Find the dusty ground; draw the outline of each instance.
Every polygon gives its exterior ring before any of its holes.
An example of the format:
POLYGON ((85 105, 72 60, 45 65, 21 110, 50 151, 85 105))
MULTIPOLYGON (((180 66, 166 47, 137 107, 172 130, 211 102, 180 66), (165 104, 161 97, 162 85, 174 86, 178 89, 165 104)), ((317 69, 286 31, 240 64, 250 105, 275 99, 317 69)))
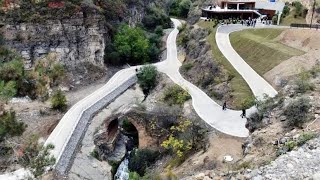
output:
POLYGON ((233 137, 212 131, 209 135, 209 143, 207 151, 203 152, 202 151, 195 154, 189 158, 183 163, 178 167, 172 170, 178 177, 190 176, 195 174, 200 171, 213 170, 217 173, 229 170, 233 164, 242 158, 242 149, 241 147, 244 140, 243 138, 239 138, 233 137), (230 162, 224 162, 224 156, 231 156, 234 160, 230 162))
POLYGON ((301 56, 296 56, 289 59, 283 62, 265 74, 264 73, 264 77, 270 82, 271 82, 274 87, 279 87, 282 80, 286 81, 292 76, 297 74, 305 70, 309 70, 316 64, 320 62, 320 35, 319 31, 306 29, 287 29, 278 37, 281 42, 287 45, 295 48, 300 49, 307 53, 301 56))

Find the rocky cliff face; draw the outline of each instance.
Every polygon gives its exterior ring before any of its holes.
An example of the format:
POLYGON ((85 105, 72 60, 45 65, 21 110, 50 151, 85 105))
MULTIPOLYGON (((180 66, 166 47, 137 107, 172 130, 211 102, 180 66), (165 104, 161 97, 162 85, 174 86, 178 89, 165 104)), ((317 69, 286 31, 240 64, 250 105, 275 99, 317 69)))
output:
MULTIPOLYGON (((25 64, 26 68, 32 67, 38 59, 45 57, 49 53, 55 53, 58 61, 62 62, 69 69, 73 69, 84 62, 88 62, 101 67, 104 63, 104 51, 106 42, 110 41, 110 34, 112 33, 113 25, 119 23, 119 20, 106 20, 105 16, 98 11, 92 15, 92 13, 88 14, 83 11, 81 11, 69 18, 59 19, 51 18, 42 23, 23 23, 15 22, 14 19, 10 21, 2 28, 5 40, 5 44, 10 48, 21 54, 25 59, 25 64)), ((140 22, 144 15, 144 6, 127 6, 125 17, 121 20, 129 23, 130 25, 134 25, 138 22, 140 22)))
POLYGON ((20 53, 25 59, 27 68, 31 67, 35 62, 38 59, 45 56, 49 53, 57 53, 57 59, 68 67, 74 67, 81 62, 90 62, 97 65, 102 65, 103 63, 104 49, 108 31, 103 25, 103 17, 98 15, 96 16, 90 17, 91 22, 88 26, 85 22, 89 20, 84 17, 82 13, 72 19, 60 20, 49 20, 44 24, 23 23, 19 24, 7 24, 4 28, 4 36, 6 40, 6 45, 20 53))

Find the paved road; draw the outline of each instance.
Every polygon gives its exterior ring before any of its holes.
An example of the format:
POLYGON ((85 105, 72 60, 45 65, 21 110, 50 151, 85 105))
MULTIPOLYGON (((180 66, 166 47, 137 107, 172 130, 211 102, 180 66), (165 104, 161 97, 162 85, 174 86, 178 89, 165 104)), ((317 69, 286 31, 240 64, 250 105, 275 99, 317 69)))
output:
MULTIPOLYGON (((233 48, 230 42, 229 35, 230 33, 241 30, 250 28, 253 29, 250 27, 239 25, 223 25, 218 28, 216 35, 216 42, 218 46, 218 47, 222 53, 226 58, 239 73, 245 80, 247 82, 253 93, 258 99, 262 99, 264 97, 264 93, 273 98, 276 94, 277 96, 277 91, 262 77, 251 68, 240 56, 233 48)), ((279 26, 268 26, 260 24, 259 24, 255 27, 258 28, 279 28, 279 26)))
MULTIPOLYGON (((176 37, 179 31, 175 28, 168 37, 167 42, 167 60, 157 66, 158 70, 168 75, 175 83, 179 85, 183 88, 187 90, 192 97, 192 103, 195 110, 200 117, 210 125, 216 129, 226 134, 239 137, 248 137, 248 131, 245 127, 246 119, 242 119, 240 116, 241 112, 232 110, 222 111, 222 107, 215 102, 206 94, 200 89, 183 78, 179 72, 179 68, 181 64, 177 57, 176 41, 176 37)), ((175 19, 171 19, 177 28, 181 24, 179 21, 175 19)), ((248 110, 248 113, 254 111, 253 107, 252 109, 248 110)))

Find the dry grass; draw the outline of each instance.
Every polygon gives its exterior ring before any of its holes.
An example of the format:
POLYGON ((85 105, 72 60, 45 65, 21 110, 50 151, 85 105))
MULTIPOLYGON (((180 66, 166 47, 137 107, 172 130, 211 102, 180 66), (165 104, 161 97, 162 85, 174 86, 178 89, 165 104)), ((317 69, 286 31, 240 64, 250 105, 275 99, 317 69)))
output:
POLYGON ((304 55, 303 51, 290 47, 279 42, 277 38, 283 31, 283 29, 248 29, 250 30, 245 30, 237 32, 232 33, 230 36, 230 40, 233 47, 244 60, 258 73, 263 76, 267 72, 269 71, 282 62, 294 56, 304 55))

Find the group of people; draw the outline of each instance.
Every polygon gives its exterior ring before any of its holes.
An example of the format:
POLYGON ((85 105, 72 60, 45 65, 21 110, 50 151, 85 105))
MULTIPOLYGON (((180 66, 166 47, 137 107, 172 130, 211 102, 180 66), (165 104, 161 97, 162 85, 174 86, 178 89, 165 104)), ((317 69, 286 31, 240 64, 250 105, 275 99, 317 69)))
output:
MULTIPOLYGON (((242 109, 242 113, 241 116, 240 114, 241 118, 246 118, 246 109, 242 109)), ((223 112, 224 111, 227 109, 227 103, 225 100, 222 107, 223 112)))
POLYGON ((251 19, 250 17, 246 20, 241 20, 241 24, 243 25, 255 27, 257 22, 257 19, 251 19))

